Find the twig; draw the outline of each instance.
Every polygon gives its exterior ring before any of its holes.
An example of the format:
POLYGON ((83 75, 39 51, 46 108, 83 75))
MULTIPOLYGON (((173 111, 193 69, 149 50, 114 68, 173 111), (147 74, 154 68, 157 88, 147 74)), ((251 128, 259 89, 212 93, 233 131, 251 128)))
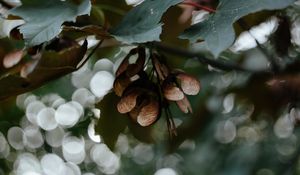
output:
POLYGON ((148 45, 149 46, 155 48, 158 50, 172 54, 181 56, 185 57, 196 58, 203 64, 206 64, 219 69, 222 70, 229 71, 233 70, 245 72, 260 73, 269 73, 270 71, 268 70, 258 71, 245 68, 235 63, 234 63, 220 59, 210 59, 204 56, 203 54, 186 50, 186 49, 177 48, 167 45, 157 42, 153 42, 148 45))
POLYGON ((80 69, 89 59, 96 51, 102 44, 104 40, 103 38, 102 40, 100 40, 96 46, 94 48, 89 54, 79 65, 79 66, 76 67, 76 70, 80 69))
POLYGON ((189 0, 187 0, 181 3, 184 4, 192 6, 197 8, 200 9, 213 13, 217 12, 216 11, 216 10, 203 5, 197 3, 189 0))

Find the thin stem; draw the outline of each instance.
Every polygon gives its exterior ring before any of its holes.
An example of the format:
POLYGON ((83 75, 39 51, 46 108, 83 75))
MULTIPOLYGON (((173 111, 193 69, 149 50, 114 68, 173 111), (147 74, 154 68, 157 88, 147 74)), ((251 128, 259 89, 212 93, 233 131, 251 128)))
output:
POLYGON ((211 59, 207 58, 203 55, 200 53, 189 51, 185 49, 174 47, 157 42, 153 42, 148 45, 148 46, 156 48, 158 50, 171 54, 185 57, 196 58, 203 64, 206 64, 219 69, 221 70, 230 71, 234 70, 238 71, 256 73, 270 73, 270 71, 268 70, 256 71, 258 70, 253 70, 242 67, 239 65, 235 63, 219 59, 211 59))
POLYGON ((217 12, 216 11, 215 9, 210 8, 206 6, 204 6, 195 2, 188 0, 185 1, 181 4, 189 5, 197 8, 200 9, 213 13, 217 12))
POLYGON ((96 46, 94 48, 89 54, 81 63, 82 64, 78 64, 80 65, 75 69, 77 70, 81 68, 90 58, 102 44, 104 41, 104 39, 100 40, 96 46))
POLYGON ((177 136, 176 127, 171 114, 169 107, 169 103, 164 97, 162 90, 162 85, 161 87, 162 81, 165 79, 160 79, 158 71, 154 65, 155 65, 153 59, 154 56, 152 52, 153 52, 151 47, 150 49, 151 57, 150 57, 153 67, 154 71, 152 72, 155 73, 157 78, 157 83, 161 100, 160 100, 162 105, 165 110, 164 110, 166 115, 167 129, 168 127, 169 138, 171 139, 174 137, 172 136, 177 136))
POLYGON ((177 133, 176 126, 172 117, 172 115, 170 111, 169 106, 166 106, 164 111, 165 111, 167 125, 169 137, 170 141, 171 140, 178 135, 177 133))

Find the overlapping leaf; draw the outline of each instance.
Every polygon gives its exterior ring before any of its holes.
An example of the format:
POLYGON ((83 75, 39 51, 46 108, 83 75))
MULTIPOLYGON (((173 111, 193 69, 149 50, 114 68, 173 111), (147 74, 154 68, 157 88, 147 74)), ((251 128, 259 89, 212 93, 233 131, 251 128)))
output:
POLYGON ((235 35, 233 27, 233 23, 242 17, 251 13, 263 10, 267 10, 280 9, 284 8, 296 1, 294 0, 220 0, 220 3, 215 13, 210 16, 207 20, 201 23, 196 24, 187 29, 180 37, 184 39, 188 39, 193 42, 197 41, 199 39, 204 39, 206 43, 207 47, 214 55, 216 57, 223 51, 231 46, 235 39, 235 35))
POLYGON ((182 2, 182 0, 145 0, 142 4, 138 5, 129 12, 127 14, 121 22, 121 23, 114 28, 110 32, 116 39, 125 43, 141 43, 151 41, 160 41, 159 37, 162 31, 162 25, 163 24, 159 23, 163 14, 172 6, 182 2))
POLYGON ((38 0, 22 0, 22 5, 10 11, 11 14, 22 17, 26 22, 25 24, 20 27, 20 32, 22 33, 27 44, 31 46, 40 44, 44 42, 48 41, 52 39, 60 33, 61 29, 61 25, 66 21, 75 21, 77 16, 89 14, 91 9, 91 5, 90 0, 85 0, 80 4, 78 5, 68 1, 54 0, 48 0, 42 2, 38 0))

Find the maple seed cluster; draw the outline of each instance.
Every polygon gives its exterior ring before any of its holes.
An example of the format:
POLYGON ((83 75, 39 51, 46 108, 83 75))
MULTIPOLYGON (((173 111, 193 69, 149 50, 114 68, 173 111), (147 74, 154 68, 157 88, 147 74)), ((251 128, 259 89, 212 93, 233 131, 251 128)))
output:
POLYGON ((159 81, 162 85, 162 91, 165 99, 169 101, 175 101, 181 111, 185 113, 192 113, 192 109, 189 101, 186 96, 187 95, 196 95, 199 93, 200 89, 200 84, 199 80, 192 76, 187 74, 184 72, 180 70, 174 70, 170 71, 170 69, 165 65, 167 64, 162 64, 159 60, 159 55, 157 54, 152 54, 152 58, 153 64, 157 74, 158 74, 159 81))
POLYGON ((167 108, 170 101, 176 102, 179 108, 185 113, 192 112, 192 109, 186 95, 195 95, 199 93, 200 89, 200 82, 195 78, 187 74, 180 70, 171 70, 164 64, 160 60, 161 56, 155 53, 151 53, 149 60, 149 62, 152 61, 153 68, 148 74, 145 70, 146 56, 145 48, 139 47, 131 50, 121 63, 116 73, 116 78, 114 82, 114 88, 115 94, 121 98, 117 105, 118 111, 123 114, 128 114, 132 120, 143 126, 148 126, 157 121, 161 114, 162 108, 167 108), (132 59, 135 55, 137 55, 137 59, 133 60, 132 59))

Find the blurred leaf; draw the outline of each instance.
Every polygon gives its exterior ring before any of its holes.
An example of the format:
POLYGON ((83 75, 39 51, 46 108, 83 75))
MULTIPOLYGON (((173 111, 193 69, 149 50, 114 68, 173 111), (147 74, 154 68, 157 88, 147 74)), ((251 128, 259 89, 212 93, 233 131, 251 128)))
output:
POLYGON ((235 93, 239 99, 246 99, 253 104, 255 108, 253 113, 252 118, 255 119, 262 114, 267 114, 272 117, 277 118, 279 113, 285 105, 294 100, 294 98, 298 98, 296 92, 298 91, 296 87, 299 84, 297 78, 299 77, 291 78, 294 76, 275 76, 271 74, 258 74, 256 75, 252 75, 248 81, 244 86, 231 89, 229 92, 235 93))
POLYGON ((144 127, 134 122, 129 122, 128 127, 133 136, 138 140, 142 142, 149 143, 153 143, 154 141, 154 137, 153 139, 152 132, 153 126, 144 127))
POLYGON ((236 0, 221 0, 215 14, 214 12, 206 21, 196 24, 187 29, 181 36, 182 39, 188 39, 193 42, 195 42, 199 39, 204 39, 206 43, 208 49, 212 52, 215 57, 218 57, 220 53, 231 46, 234 41, 235 37, 233 26, 232 26, 235 21, 246 15, 259 11, 266 9, 266 10, 281 9, 286 7, 296 1, 294 0, 242 0, 244 1, 236 0))
POLYGON ((101 112, 101 116, 96 127, 96 131, 102 138, 104 142, 110 149, 114 149, 114 147, 120 133, 123 132, 127 125, 128 120, 126 115, 121 115, 117 110, 116 104, 118 103, 119 99, 114 93, 108 93, 104 98, 97 106, 100 110, 101 112))
POLYGON ((83 58, 86 52, 87 48, 87 42, 85 42, 82 46, 78 45, 64 49, 59 52, 51 51, 44 51, 41 56, 41 58, 37 61, 36 65, 29 65, 34 67, 33 71, 28 74, 26 78, 22 77, 18 75, 10 75, 0 78, 0 101, 13 95, 17 95, 25 92, 30 91, 41 86, 49 81, 56 79, 76 70, 77 66, 83 58))
POLYGON ((141 43, 151 41, 160 41, 159 37, 162 31, 162 25, 163 24, 159 23, 163 14, 172 6, 178 4, 183 0, 163 0, 165 1, 157 0, 145 0, 143 3, 137 6, 127 13, 127 14, 119 24, 114 28, 110 32, 116 39, 125 43, 141 43))
POLYGON ((25 24, 20 27, 20 32, 22 33, 27 44, 31 46, 40 44, 44 42, 52 39, 60 33, 61 29, 61 25, 66 21, 75 21, 77 16, 89 14, 91 9, 91 4, 89 0, 84 0, 81 4, 77 5, 68 1, 54 0, 49 0, 42 3, 38 0, 22 0, 22 5, 11 10, 10 13, 14 15, 22 17, 26 22, 25 24))
POLYGON ((105 15, 103 11, 101 10, 103 9, 97 8, 99 7, 93 5, 91 11, 91 16, 98 24, 103 25, 105 24, 105 15))

